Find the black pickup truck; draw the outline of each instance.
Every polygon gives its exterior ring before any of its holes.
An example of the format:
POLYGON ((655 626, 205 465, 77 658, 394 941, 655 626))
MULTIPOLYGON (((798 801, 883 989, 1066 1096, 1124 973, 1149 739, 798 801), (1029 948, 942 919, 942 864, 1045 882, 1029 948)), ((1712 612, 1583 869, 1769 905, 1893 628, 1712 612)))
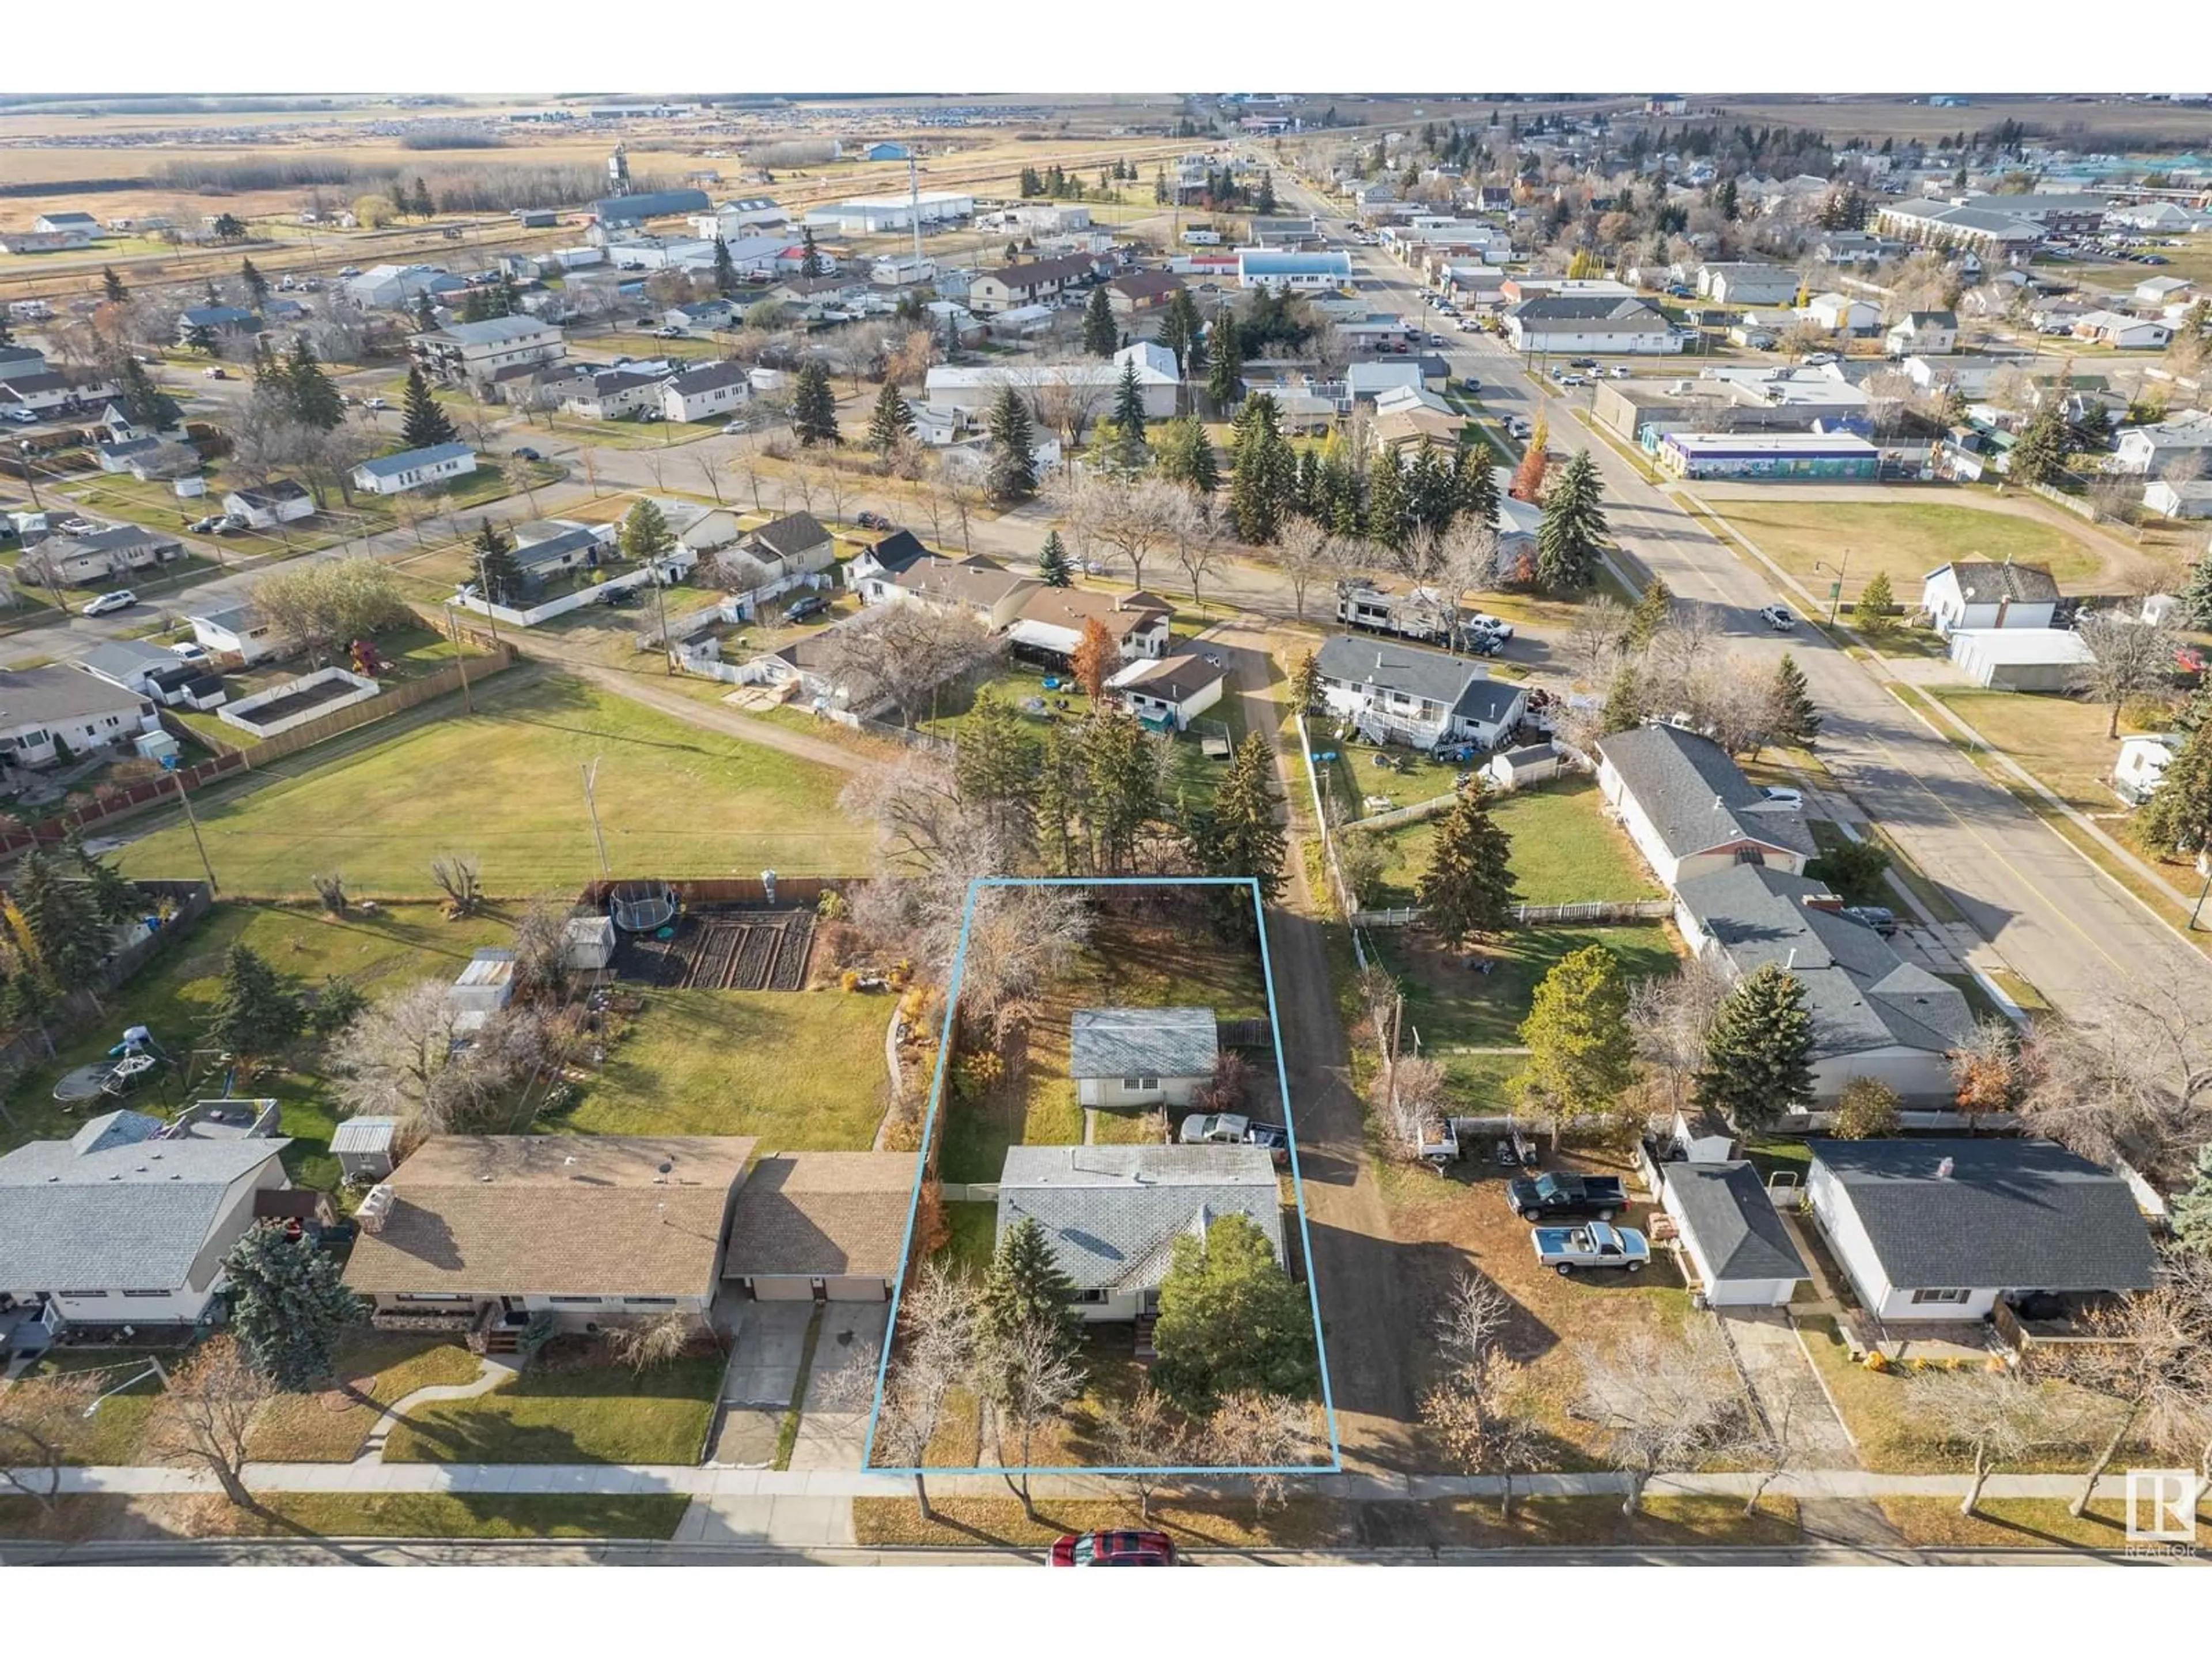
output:
POLYGON ((1577 1176, 1571 1174, 1547 1173, 1530 1178, 1515 1179, 1506 1188, 1509 1204, 1520 1217, 1531 1222, 1565 1217, 1585 1217, 1606 1222, 1629 1206, 1624 1183, 1616 1177, 1577 1176))

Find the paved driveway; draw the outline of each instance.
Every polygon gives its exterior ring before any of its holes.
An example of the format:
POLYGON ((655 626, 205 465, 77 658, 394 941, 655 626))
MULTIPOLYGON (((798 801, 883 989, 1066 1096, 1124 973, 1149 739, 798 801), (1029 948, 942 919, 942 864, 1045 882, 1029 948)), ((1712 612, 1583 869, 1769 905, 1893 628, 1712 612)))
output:
POLYGON ((713 1464, 741 1468, 766 1468, 773 1462, 781 1425, 796 1389, 806 1328, 814 1311, 811 1302, 745 1302, 739 1306, 737 1333, 721 1390, 721 1419, 709 1461, 713 1464))
POLYGON ((888 1313, 887 1303, 830 1303, 825 1304, 799 1430, 789 1466, 793 1471, 823 1469, 855 1470, 861 1468, 876 1375, 888 1313))
POLYGON ((1766 1420, 1791 1449, 1790 1466, 1802 1468, 1844 1469, 1860 1467, 1857 1453, 1827 1400, 1787 1313, 1777 1308, 1726 1308, 1717 1310, 1766 1420))

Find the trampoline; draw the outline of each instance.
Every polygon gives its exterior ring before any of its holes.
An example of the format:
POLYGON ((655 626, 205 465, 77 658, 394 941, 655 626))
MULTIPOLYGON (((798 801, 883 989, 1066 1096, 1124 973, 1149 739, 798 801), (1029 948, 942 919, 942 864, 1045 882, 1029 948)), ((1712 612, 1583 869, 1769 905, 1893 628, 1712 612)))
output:
POLYGON ((654 933, 673 923, 679 907, 675 890, 664 881, 621 884, 609 894, 609 915, 619 931, 633 933, 654 933))

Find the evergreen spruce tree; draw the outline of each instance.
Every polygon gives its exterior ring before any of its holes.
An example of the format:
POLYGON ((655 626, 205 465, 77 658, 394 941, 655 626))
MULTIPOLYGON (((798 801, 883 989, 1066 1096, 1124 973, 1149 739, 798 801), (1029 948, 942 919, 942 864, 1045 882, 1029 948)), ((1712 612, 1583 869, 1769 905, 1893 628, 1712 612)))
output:
POLYGON ((35 848, 24 854, 9 894, 40 968, 56 990, 63 994, 81 990, 95 994, 100 975, 110 954, 111 929, 101 917, 94 896, 83 883, 66 879, 50 854, 35 848))
POLYGON ((1395 552, 1405 548, 1410 527, 1411 503, 1408 484, 1395 452, 1386 448, 1380 451, 1370 464, 1367 494, 1366 515, 1368 534, 1376 543, 1395 552))
POLYGON ((1082 747, 1081 730, 1054 722, 1045 728, 1039 767, 1035 809, 1037 853, 1047 873, 1063 877, 1078 875, 1087 867, 1085 859, 1086 844, 1080 823, 1083 795, 1087 786, 1087 767, 1082 747))
POLYGON ((345 413, 342 395, 317 359, 304 333, 295 337, 283 373, 294 416, 302 423, 323 432, 333 431, 344 422, 345 413))
POLYGON ((887 455, 915 430, 915 419, 896 380, 885 379, 872 413, 866 437, 867 446, 879 455, 887 455))
POLYGON ((838 446, 843 441, 836 421, 836 399, 826 370, 820 362, 810 359, 799 368, 794 378, 791 418, 794 433, 804 447, 822 444, 838 446))
POLYGON ((1617 670, 1611 683, 1602 713, 1606 735, 1632 730, 1643 723, 1646 712, 1640 675, 1633 665, 1624 665, 1617 670))
POLYGON ((1247 400, 1237 418, 1231 457, 1230 514, 1237 535, 1246 542, 1263 545, 1273 543, 1279 531, 1285 495, 1287 444, 1280 434, 1278 409, 1273 398, 1262 392, 1247 400))
POLYGON ((494 313, 486 291, 472 288, 465 297, 462 320, 465 323, 477 323, 489 320, 494 313))
POLYGON ((300 1035, 305 1018, 300 999, 287 988, 271 966, 249 946, 236 943, 226 956, 220 987, 205 1027, 207 1039, 250 1068, 278 1056, 300 1035))
MULTIPOLYGON (((1194 299, 1187 288, 1178 288, 1171 297, 1162 322, 1159 342, 1175 355, 1179 377, 1188 377, 1192 371, 1195 354, 1199 351, 1204 328, 1194 299)), ((1089 322, 1086 317, 1086 345, 1089 322)))
POLYGON ((65 839, 63 848, 83 881, 93 908, 102 921, 112 926, 132 921, 144 915, 149 900, 113 866, 88 853, 78 831, 71 830, 65 839))
POLYGON ((449 416, 435 398, 419 366, 410 367, 403 398, 402 441, 406 449, 411 450, 457 442, 459 434, 449 416))
POLYGON ((2205 1255, 2212 1255, 2212 1143, 2206 1144, 2196 1153, 2194 1178, 2189 1186, 2177 1192, 2172 1204, 2172 1225, 2175 1236, 2183 1247, 2205 1255))
POLYGON ((2187 579, 2179 593, 2179 619, 2183 627, 2197 631, 2212 630, 2212 551, 2209 551, 2191 563, 2187 579))
POLYGON ((251 309, 258 311, 266 304, 270 292, 270 285, 266 277, 257 268, 249 256, 241 260, 240 276, 251 309))
POLYGON ((204 322, 191 324, 186 330, 185 343, 189 349, 210 356, 216 356, 219 347, 219 341, 213 327, 204 322))
POLYGON ((104 266, 102 271, 103 296, 106 302, 112 304, 123 304, 128 299, 128 289, 123 280, 112 266, 104 266))
POLYGON ((1633 1079, 1633 1054, 1628 1014, 1628 988, 1620 958, 1603 945, 1593 945, 1563 957, 1538 983, 1518 1034, 1529 1052, 1513 1085, 1523 1109, 1551 1122, 1555 1137, 1565 1125, 1601 1121, 1613 1115, 1633 1079))
POLYGON ((1632 609, 1623 638, 1624 647, 1633 654, 1647 650, 1671 617, 1673 594, 1662 578, 1654 575, 1632 609))
POLYGON ((1050 1241, 1035 1218, 1025 1217, 1009 1228, 1000 1241, 982 1290, 977 1323, 978 1346, 988 1372, 994 1352, 1003 1354, 1018 1340, 1033 1332, 1045 1333, 1066 1358, 1079 1359, 1082 1345, 1082 1322, 1074 1310, 1075 1286, 1059 1263, 1050 1241))
POLYGON ((1478 438, 1462 444, 1455 460, 1454 482, 1456 508, 1462 520, 1488 529, 1497 525, 1500 502, 1500 489, 1487 445, 1478 438))
POLYGON ((1049 530, 1040 551, 1039 578, 1049 587, 1066 588, 1073 586, 1073 572, 1062 539, 1057 529, 1049 530))
POLYGON ((1789 1112, 1808 1106, 1813 1097, 1811 1018, 1805 1006, 1803 983, 1778 963, 1769 962, 1738 982, 1722 1006, 1707 1038, 1705 1063, 1695 1075, 1694 1085, 1698 1102, 1720 1112, 1741 1136, 1766 1128, 1789 1112))
POLYGON ((418 294, 415 301, 414 313, 419 332, 434 332, 438 328, 434 305, 429 293, 426 290, 418 294))
POLYGON ((1316 450, 1310 447, 1298 451, 1295 479, 1291 504, 1292 510, 1304 517, 1318 520, 1320 508, 1320 462, 1316 450))
POLYGON ((1302 712, 1310 712, 1316 707, 1321 696, 1322 679, 1316 652, 1310 648, 1304 653, 1293 668, 1289 678, 1294 708, 1302 712))
POLYGON ((624 558, 641 565, 649 564, 671 554, 677 547, 677 539, 659 505, 649 497, 641 497, 624 516, 617 540, 624 558))
MULTIPOLYGON (((1285 878, 1285 836, 1278 817, 1282 802, 1276 787, 1273 752, 1260 732, 1252 732, 1238 745, 1211 811, 1194 825, 1193 840, 1207 875, 1255 878, 1265 902, 1277 900, 1285 878)), ((1223 913, 1241 927, 1248 926, 1252 917, 1245 893, 1231 889, 1223 913)))
POLYGON ((230 1289, 231 1323, 252 1368, 287 1391, 306 1392, 331 1378, 334 1351, 340 1334, 363 1316, 367 1305, 343 1285, 338 1259, 306 1238, 288 1239, 281 1227, 252 1227, 230 1249, 222 1263, 230 1289))
POLYGON ((1791 654, 1785 652, 1777 669, 1774 696, 1775 716, 1770 740, 1780 744, 1807 750, 1813 749, 1821 726, 1821 718, 1809 694, 1805 676, 1791 654))
POLYGON ((719 233, 714 240, 713 280, 716 294, 726 296, 736 292, 741 283, 726 240, 719 233))
POLYGON ((1578 451, 1561 469, 1547 497, 1538 533, 1537 574, 1540 586, 1554 593, 1577 592, 1589 588, 1595 579, 1601 543, 1609 529, 1600 501, 1601 483, 1597 471, 1587 451, 1578 451))
POLYGON ((135 357, 125 357, 118 370, 118 401, 132 425, 161 430, 178 425, 182 413, 175 399, 159 388, 143 363, 135 357))
POLYGON ((1893 624, 1890 613, 1894 603, 1893 592, 1887 569, 1877 569, 1863 585, 1852 609, 1853 625, 1861 632, 1878 636, 1887 634, 1893 624))
POLYGON ((1243 361, 1237 325, 1234 317, 1224 313, 1208 332, 1207 345, 1209 362, 1208 394, 1218 413, 1227 414, 1242 398, 1241 368, 1243 361))
POLYGON ((1149 451, 1146 441, 1146 416, 1142 389, 1133 360, 1124 363, 1117 386, 1112 418, 1115 432, 1116 463, 1126 471, 1138 471, 1149 461, 1149 451))
POLYGON ((2034 416, 2010 452, 2007 476, 2013 482, 2025 485, 2050 483, 2063 468, 2066 459, 2068 432, 2057 398, 2053 398, 2034 416))
POLYGON ((483 594, 490 602, 505 605, 521 595, 525 579, 510 539, 484 519, 472 544, 472 556, 483 594))
POLYGON ((1488 785, 1479 781, 1461 791, 1453 806, 1438 819, 1429 866, 1417 882, 1416 896, 1427 927, 1454 949, 1473 937, 1504 933, 1514 925, 1514 908, 1519 899, 1512 877, 1510 839, 1490 816, 1488 785))
POLYGON ((1132 872, 1146 827, 1162 817, 1162 754, 1152 735, 1127 713, 1111 712, 1094 717, 1084 736, 1083 749, 1087 790, 1085 813, 1098 873, 1122 876, 1132 872))
POLYGON ((1082 343, 1084 350, 1092 356, 1102 358, 1111 358, 1118 349, 1119 330, 1112 312, 1108 291, 1103 285, 1092 289, 1085 306, 1082 328, 1082 343))
POLYGON ((992 407, 988 423, 991 447, 986 488, 992 502, 1004 506, 1027 500, 1036 493, 1037 480, 1034 453, 1035 431, 1026 399, 1010 384, 1001 389, 992 407))
POLYGON ((2168 857, 2191 857, 2212 844, 2212 721, 2201 721, 2189 733, 2168 763, 2157 785, 2135 813, 2131 824, 2137 839, 2146 847, 2168 857))
POLYGON ((823 265, 813 230, 810 228, 805 228, 802 234, 802 257, 799 274, 803 279, 811 280, 823 275, 823 265))
POLYGON ((1012 704, 986 690, 977 696, 971 714, 957 730, 953 772, 962 803, 983 813, 1009 852, 1026 855, 1035 845, 1040 752, 1025 721, 1012 704))
POLYGON ((1202 497, 1211 497, 1220 484, 1218 462, 1202 422, 1188 417, 1170 422, 1162 428, 1158 448, 1158 467, 1161 477, 1189 488, 1202 497))

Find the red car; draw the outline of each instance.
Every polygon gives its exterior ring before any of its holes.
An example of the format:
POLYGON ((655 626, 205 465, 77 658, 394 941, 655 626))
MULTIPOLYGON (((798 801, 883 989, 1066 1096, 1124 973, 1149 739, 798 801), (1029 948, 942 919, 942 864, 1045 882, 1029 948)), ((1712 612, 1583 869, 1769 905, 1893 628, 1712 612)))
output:
POLYGON ((1064 1535, 1053 1545, 1048 1565, 1057 1567, 1171 1566, 1176 1565, 1176 1552, 1172 1540, 1160 1531, 1119 1530, 1064 1535))

